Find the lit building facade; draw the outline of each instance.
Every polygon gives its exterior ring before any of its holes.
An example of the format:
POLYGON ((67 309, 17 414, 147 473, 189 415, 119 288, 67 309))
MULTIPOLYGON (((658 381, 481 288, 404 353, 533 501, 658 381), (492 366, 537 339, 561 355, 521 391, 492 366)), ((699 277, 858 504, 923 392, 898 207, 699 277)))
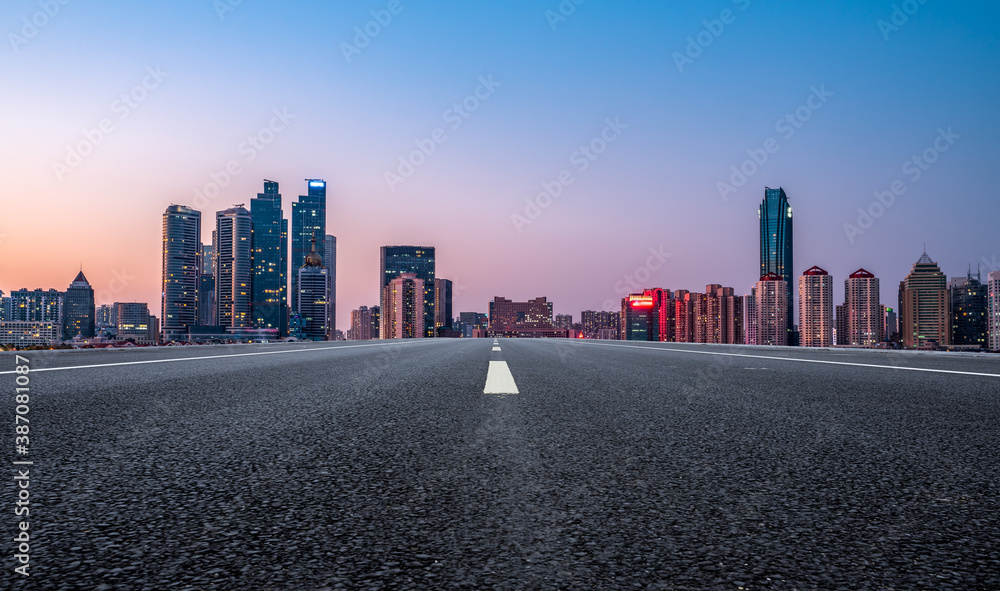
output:
MULTIPOLYGON (((436 272, 435 247, 417 246, 383 246, 380 250, 380 293, 384 293, 385 287, 401 274, 413 274, 423 282, 424 293, 422 298, 423 324, 426 338, 435 336, 435 298, 436 272)), ((386 304, 383 300, 379 305, 385 312, 386 304)))
POLYGON ((553 304, 544 297, 535 298, 526 302, 515 302, 502 297, 496 297, 489 305, 489 324, 487 334, 490 337, 535 338, 563 338, 567 336, 567 331, 556 329, 553 323, 553 304))
POLYGON ((274 329, 282 336, 288 335, 287 314, 288 224, 282 213, 282 200, 277 182, 264 180, 264 191, 251 200, 250 214, 252 222, 252 289, 251 305, 252 327, 258 329, 274 329))
POLYGON ((65 292, 63 308, 63 340, 70 340, 78 336, 84 339, 95 337, 96 313, 94 291, 81 270, 65 292))
MULTIPOLYGON (((215 244, 211 245, 202 245, 200 251, 199 264, 198 307, 197 324, 201 326, 217 326, 217 305, 215 288, 216 284, 216 267, 217 261, 215 244)), ((213 230, 213 236, 217 235, 213 230)))
POLYGON ((597 311, 589 310, 581 312, 581 322, 582 328, 585 338, 592 339, 601 338, 602 335, 612 335, 612 340, 620 340, 620 312, 602 311, 597 311))
POLYGON ((858 347, 874 347, 883 340, 884 313, 880 303, 880 286, 879 279, 873 274, 864 269, 860 269, 850 275, 845 282, 845 296, 844 309, 846 316, 843 325, 845 333, 840 344, 858 347))
POLYGON ((759 208, 760 228, 760 275, 765 276, 774 272, 786 282, 786 314, 788 330, 792 331, 794 298, 793 289, 794 260, 793 255, 793 210, 783 189, 779 187, 778 189, 765 188, 765 196, 759 208))
POLYGON ((323 264, 322 256, 316 251, 316 239, 311 241, 312 249, 305 258, 303 266, 297 270, 297 283, 299 291, 297 299, 298 305, 297 313, 301 321, 301 337, 308 340, 321 341, 328 340, 329 330, 329 286, 328 271, 323 264))
POLYGON ((328 302, 329 340, 337 340, 336 317, 337 285, 337 237, 328 234, 325 238, 323 262, 327 269, 328 277, 328 302))
POLYGON ((783 346, 788 344, 788 329, 787 282, 779 275, 775 273, 769 273, 761 277, 755 286, 755 290, 757 314, 757 345, 783 346))
POLYGON ((242 206, 236 206, 216 213, 217 259, 216 292, 218 325, 228 329, 248 329, 253 327, 251 312, 253 265, 252 249, 253 241, 253 227, 250 212, 242 206))
POLYGON ((949 281, 951 304, 952 328, 952 345, 983 348, 987 348, 989 344, 988 337, 988 286, 981 282, 981 274, 973 277, 970 270, 968 276, 963 278, 955 278, 949 281))
MULTIPOLYGON (((327 183, 322 179, 307 179, 307 195, 297 197, 298 201, 292 203, 291 269, 296 270, 305 265, 305 259, 310 251, 311 240, 315 238, 317 242, 317 252, 322 254, 326 252, 325 240, 326 236, 326 201, 327 183)), ((298 309, 297 295, 299 291, 297 280, 298 274, 293 271, 292 280, 292 296, 291 307, 293 311, 298 309)))
POLYGON ((901 329, 903 344, 906 348, 916 349, 933 348, 951 345, 951 318, 950 293, 947 286, 947 277, 925 251, 901 285, 900 293, 901 311, 901 329))
POLYGON ((380 339, 402 339, 425 338, 427 335, 423 302, 425 290, 424 280, 413 273, 401 273, 383 288, 380 323, 380 339))
POLYGON ((657 289, 646 289, 642 293, 632 294, 622 298, 620 315, 621 323, 621 333, 620 340, 631 341, 643 341, 666 342, 673 340, 674 328, 674 317, 675 313, 673 295, 669 290, 657 289))
POLYGON ((180 340, 188 333, 190 327, 198 324, 199 262, 201 247, 201 213, 186 206, 172 205, 166 209, 162 219, 162 279, 160 323, 164 341, 180 340))
POLYGON ((0 321, 0 345, 6 345, 21 348, 32 346, 46 346, 59 341, 62 331, 62 326, 59 322, 39 321, 0 321))
POLYGON ((814 266, 799 277, 799 292, 800 346, 807 347, 829 347, 833 345, 833 279, 826 271, 819 267, 814 266))
POLYGON ((351 312, 351 327, 348 332, 347 336, 348 340, 372 340, 372 323, 371 312, 367 306, 361 306, 360 308, 351 312))
POLYGON ((435 325, 436 329, 449 328, 453 328, 454 321, 453 316, 453 282, 447 279, 435 278, 435 325))
POLYGON ((989 349, 993 351, 1000 351, 1000 270, 989 273, 987 281, 988 305, 988 319, 989 349))
POLYGON ((113 305, 116 312, 116 335, 118 340, 130 340, 138 344, 152 344, 156 342, 153 319, 149 312, 147 304, 139 303, 120 302, 113 305))

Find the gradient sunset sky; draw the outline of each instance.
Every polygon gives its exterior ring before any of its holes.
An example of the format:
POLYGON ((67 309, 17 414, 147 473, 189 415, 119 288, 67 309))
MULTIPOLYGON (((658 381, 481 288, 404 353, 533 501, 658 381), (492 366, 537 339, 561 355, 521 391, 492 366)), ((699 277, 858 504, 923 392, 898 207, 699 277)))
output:
POLYGON ((13 0, 0 16, 5 45, 0 51, 3 185, 0 201, 0 290, 67 287, 81 265, 102 303, 143 300, 159 316, 161 216, 168 204, 196 205, 196 194, 233 160, 241 170, 202 209, 204 242, 210 242, 215 211, 250 201, 266 178, 280 182, 286 214, 310 177, 328 180, 328 231, 338 237, 338 329, 347 330, 351 308, 378 303, 379 245, 412 244, 436 246, 438 276, 455 281, 454 311, 485 311, 492 297, 550 297, 558 314, 603 308, 629 291, 622 279, 646 267, 651 249, 671 254, 643 286, 696 290, 717 282, 747 293, 759 274, 757 206, 766 186, 785 188, 795 212, 795 274, 819 264, 835 276, 839 301, 845 276, 862 266, 882 278, 882 302, 895 307, 896 287, 926 247, 950 277, 980 262, 984 272, 1000 268, 997 164, 1000 158, 1000 6, 992 2, 718 0, 707 2, 434 1, 292 2, 185 0, 163 4, 52 0, 48 16, 45 2, 13 0), (438 128, 445 139, 405 181, 391 188, 385 177, 438 128), (575 153, 603 133, 609 119, 626 126, 585 169, 575 153), (767 145, 773 150, 739 188, 723 197, 719 184, 767 145), (858 225, 858 208, 870 209, 895 180, 904 191, 865 229, 858 225), (534 213, 525 208, 565 169, 574 179, 550 205, 534 213), (289 113, 288 124, 260 151, 243 143, 271 124, 275 110, 289 113), (103 122, 109 131, 78 163, 69 153, 103 122), (448 111, 478 90, 484 99, 460 124, 448 111), (385 26, 373 21, 390 7, 398 11, 385 26), (934 162, 921 167, 907 160, 926 153, 934 162), (512 215, 540 214, 519 228, 512 215), (806 122, 778 123, 797 110, 806 122), (849 237, 845 223, 865 230, 849 237), (379 33, 365 42, 358 30, 379 33))

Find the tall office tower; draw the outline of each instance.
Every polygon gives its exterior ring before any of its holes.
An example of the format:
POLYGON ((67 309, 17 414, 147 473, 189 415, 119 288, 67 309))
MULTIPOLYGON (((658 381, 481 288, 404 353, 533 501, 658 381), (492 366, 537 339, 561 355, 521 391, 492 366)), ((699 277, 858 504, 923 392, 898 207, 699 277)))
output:
MULTIPOLYGON (((384 288, 394 279, 403 273, 411 273, 423 281, 423 308, 425 336, 433 338, 435 331, 435 248, 418 246, 382 246, 380 253, 380 292, 384 293, 384 288)), ((385 302, 381 302, 382 311, 386 310, 385 302)))
POLYGON ((253 226, 250 212, 240 205, 216 213, 216 226, 218 255, 216 284, 217 302, 217 325, 229 329, 252 328, 251 306, 253 267, 252 250, 253 226))
POLYGON ((954 278, 949 283, 951 302, 952 328, 952 344, 984 348, 988 347, 988 287, 981 282, 981 275, 977 270, 977 274, 974 278, 970 270, 966 278, 954 278))
POLYGON ((884 340, 895 342, 898 338, 898 323, 897 312, 892 308, 885 308, 883 325, 884 329, 884 340))
POLYGON ((989 273, 987 282, 988 292, 988 319, 989 349, 993 351, 1000 351, 1000 270, 989 273))
POLYGON ((264 180, 264 193, 259 193, 251 201, 250 215, 252 222, 252 283, 251 311, 253 328, 276 330, 281 337, 287 335, 287 274, 288 270, 287 245, 288 224, 282 213, 282 200, 277 182, 264 180))
POLYGON ((302 322, 302 331, 304 338, 316 341, 328 340, 329 330, 329 286, 328 271, 323 264, 322 256, 316 251, 316 239, 312 239, 311 244, 311 250, 306 256, 303 266, 298 269, 296 282, 299 287, 297 312, 302 322))
POLYGON ((839 346, 849 345, 849 316, 847 303, 835 306, 835 328, 834 335, 835 344, 839 346))
POLYGON ((788 309, 786 300, 788 291, 785 280, 779 275, 773 272, 763 276, 755 286, 756 294, 757 318, 757 345, 787 345, 788 333, 788 309))
MULTIPOLYGON (((216 316, 217 310, 216 289, 216 269, 217 261, 215 245, 202 245, 200 250, 199 263, 198 302, 197 324, 203 326, 215 326, 217 322, 216 316)), ((213 237, 218 234, 213 230, 213 237)))
POLYGON ((833 345, 833 281, 831 276, 821 268, 814 266, 805 272, 799 279, 799 293, 800 345, 804 347, 829 347, 833 345))
POLYGON ((91 338, 95 336, 95 321, 96 317, 94 291, 81 270, 65 292, 63 312, 63 340, 69 340, 78 335, 84 338, 91 338))
POLYGON ((553 324, 555 328, 562 329, 571 329, 573 323, 572 319, 572 315, 567 315, 562 314, 558 315, 555 315, 553 324))
POLYGON ((305 259, 310 251, 310 243, 313 238, 317 238, 317 252, 322 254, 326 253, 326 181, 317 179, 307 179, 308 187, 307 195, 298 197, 298 201, 292 203, 291 267, 293 271, 292 278, 291 306, 292 310, 298 310, 297 292, 298 294, 297 270, 305 264, 305 259))
POLYGON ((909 348, 934 348, 939 345, 951 345, 951 324, 950 295, 947 285, 947 277, 925 251, 901 285, 901 330, 904 347, 909 348))
POLYGON ((863 347, 872 347, 882 341, 883 314, 880 305, 880 287, 878 278, 864 269, 859 269, 845 281, 845 287, 846 333, 841 344, 863 347))
POLYGON ((381 310, 381 306, 374 306, 370 309, 371 317, 371 339, 380 339, 381 310))
POLYGON ((658 289, 645 289, 642 293, 628 295, 621 300, 621 333, 620 340, 669 342, 673 339, 675 306, 672 293, 668 290, 658 289))
POLYGON ((424 338, 427 334, 424 323, 425 319, 423 301, 425 291, 424 280, 415 273, 401 273, 387 284, 383 289, 380 324, 380 339, 401 339, 424 338))
POLYGON ((437 278, 435 281, 435 329, 452 328, 454 323, 453 314, 453 282, 450 280, 437 278))
POLYGON ((794 265, 793 260, 793 212, 783 188, 776 189, 765 188, 765 196, 759 209, 760 227, 760 275, 765 276, 772 272, 778 275, 786 282, 787 317, 789 333, 793 330, 794 321, 793 310, 794 303, 793 284, 794 265))
POLYGON ((336 302, 337 298, 336 293, 337 255, 337 237, 330 235, 325 236, 324 264, 327 268, 328 273, 329 293, 329 307, 328 315, 329 323, 329 340, 336 340, 336 302))
POLYGON ((150 344, 156 340, 147 304, 143 303, 116 303, 114 307, 116 312, 115 326, 118 340, 130 340, 138 344, 150 344))
POLYGON ((186 338, 190 327, 198 324, 199 257, 201 247, 201 213, 186 206, 172 205, 165 210, 162 220, 162 255, 161 330, 164 342, 186 338))
POLYGON ((351 327, 348 334, 348 340, 372 340, 372 335, 371 329, 372 323, 371 312, 367 306, 361 306, 360 308, 351 312, 351 327))
POLYGON ((745 299, 745 320, 746 332, 745 343, 748 345, 758 345, 758 333, 759 321, 757 303, 757 296, 756 287, 753 287, 750 294, 745 299))

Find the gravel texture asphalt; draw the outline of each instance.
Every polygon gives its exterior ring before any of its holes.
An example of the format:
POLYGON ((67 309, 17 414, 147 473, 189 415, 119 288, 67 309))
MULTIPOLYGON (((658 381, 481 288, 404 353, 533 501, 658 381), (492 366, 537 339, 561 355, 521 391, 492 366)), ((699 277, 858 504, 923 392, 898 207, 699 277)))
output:
MULTIPOLYGON (((3 486, 5 557, 1 589, 577 589, 1000 590, 1000 357, 500 339, 501 352, 491 352, 492 340, 439 339, 399 343, 334 343, 31 353, 31 451, 31 475, 31 576, 13 574, 16 484, 9 476, 3 486), (489 360, 506 360, 520 394, 483 394, 489 360), (992 374, 999 377, 912 371, 905 367, 992 374), (785 357, 885 367, 798 362, 764 357, 785 357), (128 364, 50 371, 56 368, 111 363, 128 364)), ((1 354, 0 381, 8 393, 14 388, 13 354, 1 354)), ((14 396, 5 394, 6 435, 13 445, 14 396)))

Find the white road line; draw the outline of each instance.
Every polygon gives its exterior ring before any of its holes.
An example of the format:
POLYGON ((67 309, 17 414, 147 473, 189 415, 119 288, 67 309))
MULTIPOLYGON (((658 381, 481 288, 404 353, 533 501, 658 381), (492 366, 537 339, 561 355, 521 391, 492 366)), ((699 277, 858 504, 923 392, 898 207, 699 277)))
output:
MULTIPOLYGON (((214 355, 195 357, 149 360, 100 364, 47 368, 31 369, 29 373, 108 367, 147 364, 177 362, 252 356, 282 354, 310 352, 367 347, 387 346, 381 344, 357 345, 351 345, 331 347, 305 348, 286 350, 220 355, 214 355)), ((14 371, 2 371, 0 375, 17 373, 14 371)), ((29 355, 34 352, 24 352, 29 355)), ((399 345, 398 341, 392 342, 399 345)))
POLYGON ((782 357, 705 351, 630 345, 616 345, 590 342, 584 346, 598 346, 630 348, 657 351, 674 352, 707 355, 746 358, 820 364, 887 369, 933 373, 1000 378, 1000 374, 985 373, 923 368, 894 366, 845 362, 782 357))
POLYGON ((506 361, 490 361, 486 383, 483 392, 486 394, 517 394, 519 393, 506 361))
POLYGON ((494 346, 492 349, 493 352, 497 352, 501 351, 501 348, 497 346, 494 346))

